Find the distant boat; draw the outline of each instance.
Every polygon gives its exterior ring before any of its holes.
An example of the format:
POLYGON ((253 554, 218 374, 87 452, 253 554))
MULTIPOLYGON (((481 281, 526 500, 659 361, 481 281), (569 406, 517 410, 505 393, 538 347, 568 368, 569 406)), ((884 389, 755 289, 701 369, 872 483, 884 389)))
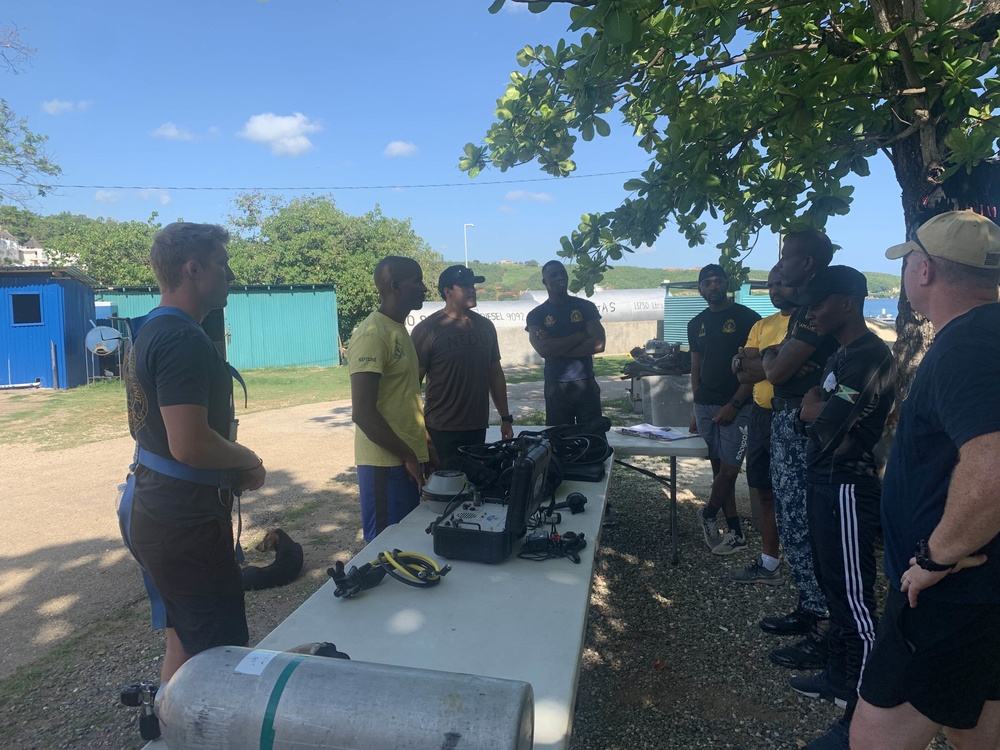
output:
POLYGON ((895 322, 895 315, 887 312, 886 308, 882 308, 880 313, 873 318, 876 322, 886 324, 890 324, 895 322))

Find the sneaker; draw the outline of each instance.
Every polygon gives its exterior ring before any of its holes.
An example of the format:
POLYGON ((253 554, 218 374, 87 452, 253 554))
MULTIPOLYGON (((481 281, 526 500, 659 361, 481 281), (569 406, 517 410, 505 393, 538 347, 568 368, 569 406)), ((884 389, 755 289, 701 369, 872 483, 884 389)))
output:
POLYGON ((769 654, 772 664, 791 669, 802 670, 822 669, 827 665, 828 655, 828 642, 826 637, 813 632, 809 634, 803 639, 790 646, 774 650, 769 654))
POLYGON ((721 542, 712 549, 712 554, 723 556, 732 554, 736 552, 747 550, 747 545, 743 536, 739 536, 732 530, 728 530, 723 537, 721 542))
POLYGON ((849 734, 850 732, 850 723, 842 719, 831 725, 827 732, 823 735, 817 738, 805 746, 804 750, 849 750, 850 746, 849 734))
POLYGON ((775 635, 805 635, 810 632, 819 618, 814 614, 800 608, 782 616, 764 617, 759 624, 760 628, 765 632, 775 635))
POLYGON ((780 570, 780 566, 773 571, 769 571, 763 566, 758 558, 757 560, 743 568, 734 568, 729 571, 729 579, 734 582, 748 584, 782 585, 782 576, 780 570))
POLYGON ((847 703, 851 696, 849 689, 837 687, 830 682, 828 669, 813 675, 793 677, 789 680, 789 684, 794 690, 807 697, 833 701, 838 708, 846 708, 847 703))
POLYGON ((706 519, 700 509, 698 515, 702 528, 705 541, 710 550, 714 551, 715 547, 719 545, 721 538, 716 518, 706 519))

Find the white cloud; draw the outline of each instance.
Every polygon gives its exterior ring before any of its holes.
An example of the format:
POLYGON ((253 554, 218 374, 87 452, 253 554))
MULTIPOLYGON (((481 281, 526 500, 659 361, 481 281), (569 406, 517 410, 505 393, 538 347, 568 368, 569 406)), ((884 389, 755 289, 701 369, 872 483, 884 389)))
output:
POLYGON ((173 123, 168 121, 151 132, 151 136, 157 138, 162 138, 167 140, 186 141, 191 141, 197 139, 193 133, 186 129, 173 123))
POLYGON ((510 201, 523 200, 534 202, 552 202, 553 198, 550 194, 542 192, 540 193, 535 193, 527 191, 517 190, 506 192, 505 199, 510 201))
POLYGON ((267 144, 276 156, 297 156, 311 149, 313 145, 306 134, 322 131, 320 123, 310 122, 308 117, 300 113, 287 116, 282 116, 271 113, 252 115, 238 135, 254 142, 267 144))
POLYGON ((62 100, 53 99, 42 102, 42 108, 47 114, 57 116, 67 113, 86 111, 91 105, 92 101, 79 101, 75 102, 62 100))
POLYGON ((530 12, 528 7, 526 4, 514 2, 513 0, 507 0, 503 7, 504 12, 512 14, 525 13, 530 12))
POLYGON ((139 191, 139 197, 143 200, 155 200, 161 205, 167 205, 172 202, 172 198, 167 191, 159 189, 144 189, 139 191))
POLYGON ((641 244, 633 248, 635 253, 638 255, 643 255, 653 253, 657 251, 655 245, 649 245, 641 244))
POLYGON ((392 158, 395 157, 407 157, 415 155, 418 150, 417 146, 411 142, 401 141, 397 140, 389 143, 383 151, 384 156, 392 158))
POLYGON ((505 214, 515 214, 515 209, 513 206, 506 204, 502 204, 497 208, 498 212, 505 214))
POLYGON ((213 125, 207 129, 207 133, 208 137, 213 138, 217 137, 219 135, 220 131, 219 127, 213 125))
POLYGON ((108 204, 113 204, 118 202, 123 198, 123 194, 119 191, 99 190, 93 195, 93 200, 99 203, 108 204))

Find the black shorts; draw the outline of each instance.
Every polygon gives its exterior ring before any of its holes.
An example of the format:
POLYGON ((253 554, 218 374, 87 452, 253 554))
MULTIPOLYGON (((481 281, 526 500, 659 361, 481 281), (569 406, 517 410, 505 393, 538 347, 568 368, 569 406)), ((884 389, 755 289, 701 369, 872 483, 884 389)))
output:
POLYGON ((860 696, 875 707, 890 708, 909 702, 922 714, 937 724, 956 729, 970 729, 976 726, 986 701, 1000 700, 1000 604, 961 604, 937 601, 924 593, 915 609, 910 609, 906 595, 890 586, 874 647, 865 665, 859 689, 860 696))
POLYGON ((544 385, 544 393, 546 408, 546 426, 585 424, 602 417, 601 394, 600 388, 594 377, 582 380, 564 382, 545 380, 544 385))
POLYGON ((449 461, 459 455, 459 447, 485 444, 486 428, 471 430, 440 430, 428 427, 425 429, 433 442, 438 459, 440 468, 448 468, 449 461))
POLYGON ((748 486, 755 489, 768 491, 772 489, 770 471, 771 459, 771 450, 770 446, 772 410, 763 408, 754 402, 751 409, 748 429, 749 433, 746 460, 746 475, 748 486))
POLYGON ((137 510, 132 513, 131 542, 140 563, 149 575, 164 601, 168 628, 174 628, 187 654, 195 654, 216 646, 245 646, 249 640, 245 610, 242 574, 235 557, 232 527, 228 521, 214 520, 191 527, 177 527, 159 522, 137 510))

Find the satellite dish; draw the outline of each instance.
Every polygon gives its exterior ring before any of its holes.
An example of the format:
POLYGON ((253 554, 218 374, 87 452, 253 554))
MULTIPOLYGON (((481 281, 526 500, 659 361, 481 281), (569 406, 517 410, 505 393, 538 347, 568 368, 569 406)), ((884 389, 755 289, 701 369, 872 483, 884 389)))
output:
POLYGON ((122 336, 116 329, 106 326, 96 326, 87 333, 85 340, 85 346, 92 353, 98 356, 105 356, 116 353, 122 344, 122 336))

